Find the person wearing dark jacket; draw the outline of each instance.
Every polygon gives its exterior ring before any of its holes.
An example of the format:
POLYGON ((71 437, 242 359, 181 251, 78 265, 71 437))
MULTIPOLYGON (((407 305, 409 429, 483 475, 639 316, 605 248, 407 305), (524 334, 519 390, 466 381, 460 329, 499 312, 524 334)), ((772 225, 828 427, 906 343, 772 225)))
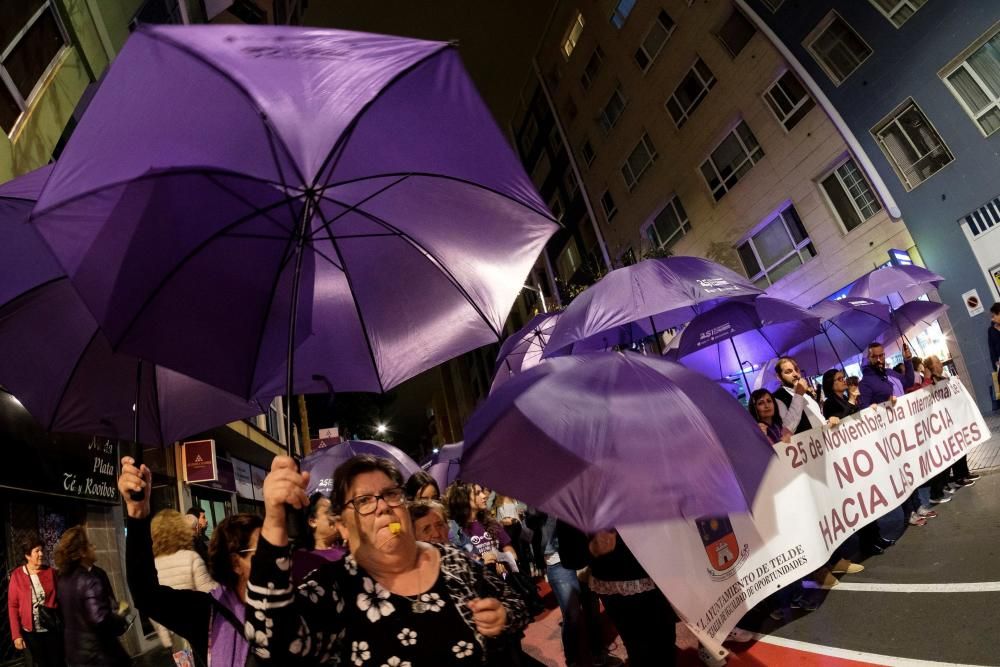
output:
POLYGON ((67 530, 62 536, 56 548, 54 559, 60 574, 57 592, 57 600, 63 614, 66 664, 70 667, 125 667, 130 664, 130 659, 117 638, 128 629, 128 622, 118 611, 118 605, 106 572, 95 565, 96 557, 95 547, 89 541, 83 526, 76 526, 67 530))
POLYGON ((132 499, 130 493, 151 486, 151 473, 145 465, 137 468, 132 457, 123 457, 118 489, 126 502, 127 523, 126 552, 127 579, 136 607, 168 629, 188 640, 197 665, 219 665, 242 667, 248 663, 249 644, 244 635, 244 626, 246 619, 244 602, 252 555, 256 549, 262 519, 256 515, 239 514, 228 517, 215 528, 209 548, 208 570, 220 586, 210 593, 193 590, 180 590, 160 585, 157 579, 152 548, 149 493, 141 500, 132 499))
POLYGON ((900 374, 885 368, 885 354, 883 346, 879 343, 873 342, 868 347, 868 364, 862 368, 862 377, 859 383, 860 396, 858 406, 863 409, 873 404, 894 401, 895 397, 904 395, 906 388, 912 386, 915 378, 912 362, 912 355, 907 344, 903 343, 904 372, 900 374))
POLYGON ((797 362, 792 357, 781 357, 775 367, 775 371, 782 385, 773 394, 781 421, 792 434, 797 434, 823 425, 822 413, 807 380, 803 378, 797 362))
POLYGON ((590 537, 569 525, 559 521, 556 532, 560 562, 567 568, 579 569, 590 565, 590 587, 600 598, 620 635, 632 667, 669 667, 676 664, 676 616, 669 602, 615 531, 601 531, 590 537))
POLYGON ((843 371, 835 368, 827 371, 823 377, 823 392, 826 397, 823 406, 823 414, 825 418, 835 417, 843 419, 860 411, 858 404, 860 392, 857 386, 849 386, 843 371))

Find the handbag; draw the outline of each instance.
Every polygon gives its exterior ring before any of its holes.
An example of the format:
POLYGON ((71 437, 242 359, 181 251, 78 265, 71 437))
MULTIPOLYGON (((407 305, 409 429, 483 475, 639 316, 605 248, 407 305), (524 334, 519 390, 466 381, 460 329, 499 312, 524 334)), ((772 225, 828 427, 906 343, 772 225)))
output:
POLYGON ((37 586, 25 567, 24 570, 26 575, 32 588, 32 600, 33 606, 37 608, 38 622, 39 627, 35 631, 61 631, 63 627, 63 621, 60 610, 56 608, 45 606, 44 602, 45 598, 45 592, 43 588, 37 586))

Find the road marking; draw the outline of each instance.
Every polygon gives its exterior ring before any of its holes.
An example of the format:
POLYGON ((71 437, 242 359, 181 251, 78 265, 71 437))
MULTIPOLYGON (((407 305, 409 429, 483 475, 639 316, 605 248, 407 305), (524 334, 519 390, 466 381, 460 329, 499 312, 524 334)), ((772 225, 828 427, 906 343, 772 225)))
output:
MULTIPOLYGON (((829 591, 856 592, 903 593, 967 593, 1000 592, 1000 582, 979 582, 957 583, 929 584, 866 583, 842 582, 829 591)), ((807 588, 815 588, 815 586, 808 586, 811 582, 805 581, 802 585, 807 588)))
POLYGON ((756 641, 790 649, 842 659, 879 665, 884 665, 894 667, 982 667, 982 666, 963 663, 951 663, 913 659, 870 653, 815 644, 779 637, 754 633, 756 641))

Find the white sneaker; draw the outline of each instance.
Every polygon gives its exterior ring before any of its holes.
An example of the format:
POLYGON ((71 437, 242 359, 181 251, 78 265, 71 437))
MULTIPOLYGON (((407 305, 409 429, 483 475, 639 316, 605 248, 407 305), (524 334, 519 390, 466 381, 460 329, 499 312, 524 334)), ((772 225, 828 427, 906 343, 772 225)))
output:
POLYGON ((729 641, 739 643, 745 643, 753 641, 754 637, 754 633, 738 627, 734 627, 728 635, 725 641, 729 641))
POLYGON ((702 663, 708 667, 724 667, 727 663, 726 656, 718 657, 706 650, 703 646, 699 646, 698 652, 698 656, 702 663))

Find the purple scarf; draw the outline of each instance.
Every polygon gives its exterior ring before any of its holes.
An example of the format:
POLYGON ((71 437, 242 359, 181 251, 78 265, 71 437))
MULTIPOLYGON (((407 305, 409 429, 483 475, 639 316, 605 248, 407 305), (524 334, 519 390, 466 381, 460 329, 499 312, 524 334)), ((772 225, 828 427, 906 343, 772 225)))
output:
POLYGON ((219 586, 210 593, 215 602, 211 616, 208 655, 208 667, 232 666, 239 667, 245 666, 249 651, 249 645, 243 634, 246 613, 244 604, 235 593, 226 587, 219 586), (229 614, 219 609, 218 605, 227 610, 229 614), (235 620, 239 625, 234 625, 235 620))

